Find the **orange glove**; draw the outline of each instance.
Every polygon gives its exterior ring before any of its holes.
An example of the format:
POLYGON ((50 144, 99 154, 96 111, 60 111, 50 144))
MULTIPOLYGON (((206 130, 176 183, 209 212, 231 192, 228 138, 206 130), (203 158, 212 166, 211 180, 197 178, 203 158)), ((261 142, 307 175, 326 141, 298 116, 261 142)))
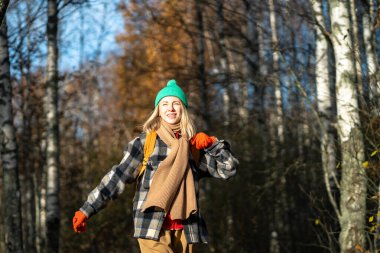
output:
POLYGON ((212 136, 208 136, 208 135, 202 132, 200 132, 196 134, 190 141, 193 146, 194 144, 197 149, 204 149, 209 147, 216 141, 216 137, 212 136))
POLYGON ((77 211, 74 216, 73 219, 73 228, 76 233, 86 232, 86 222, 88 219, 86 215, 82 212, 81 211, 77 211))

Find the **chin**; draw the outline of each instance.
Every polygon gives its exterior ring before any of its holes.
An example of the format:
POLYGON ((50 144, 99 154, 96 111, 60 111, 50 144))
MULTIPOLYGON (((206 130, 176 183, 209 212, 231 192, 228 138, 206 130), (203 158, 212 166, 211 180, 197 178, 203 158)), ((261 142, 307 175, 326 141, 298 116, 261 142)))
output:
POLYGON ((176 124, 180 121, 177 119, 169 119, 165 120, 168 124, 176 124))

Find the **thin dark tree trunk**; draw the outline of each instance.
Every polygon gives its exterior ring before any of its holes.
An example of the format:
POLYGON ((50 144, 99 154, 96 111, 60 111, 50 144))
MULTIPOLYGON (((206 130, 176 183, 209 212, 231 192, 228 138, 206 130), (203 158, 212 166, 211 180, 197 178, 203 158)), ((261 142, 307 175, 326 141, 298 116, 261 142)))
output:
POLYGON ((6 21, 4 18, 0 33, 0 61, 1 65, 0 82, 0 137, 1 165, 3 169, 3 198, 2 203, 3 212, 4 232, 5 248, 5 253, 18 253, 23 252, 22 233, 20 187, 18 173, 18 169, 17 146, 14 126, 13 125, 12 98, 12 90, 10 78, 10 68, 8 48, 7 29, 6 21))
MULTIPOLYGON (((4 225, 2 221, 0 223, 0 252, 5 252, 5 246, 3 238, 4 238, 4 225)), ((3 184, 3 180, 2 179, 3 177, 2 170, 0 170, 0 186, 4 185, 3 184)), ((1 201, 3 199, 3 195, 2 193, 3 191, 1 186, 0 188, 0 197, 1 201)), ((4 217, 3 212, 3 208, 0 208, 0 217, 4 217)))
POLYGON ((208 91, 206 83, 205 60, 205 42, 204 29, 202 9, 202 4, 200 0, 195 1, 196 16, 197 28, 198 32, 197 45, 197 64, 198 70, 197 77, 198 75, 199 88, 201 96, 201 114, 204 124, 204 131, 208 131, 210 127, 210 123, 209 118, 210 120, 208 105, 208 100, 207 91, 208 91))
POLYGON ((28 1, 26 4, 27 12, 26 20, 29 33, 26 36, 27 46, 27 50, 26 54, 20 50, 20 59, 25 59, 20 61, 20 69, 22 73, 22 123, 23 121, 22 130, 22 140, 21 153, 23 158, 22 161, 22 166, 25 176, 23 180, 21 180, 23 196, 22 197, 23 206, 25 207, 23 210, 23 220, 25 221, 23 224, 23 232, 24 238, 23 238, 25 250, 29 253, 36 253, 36 231, 35 222, 36 218, 35 205, 34 184, 33 179, 34 173, 33 166, 31 162, 32 145, 32 130, 31 121, 32 109, 30 101, 31 97, 31 62, 32 44, 30 32, 32 25, 32 13, 31 9, 33 4, 28 1))
MULTIPOLYGON (((266 87, 268 72, 268 66, 265 60, 265 48, 266 44, 265 39, 265 32, 262 26, 257 26, 258 53, 258 65, 259 79, 260 80, 256 81, 253 101, 254 104, 253 109, 255 114, 257 114, 259 135, 261 139, 262 146, 260 159, 263 163, 267 162, 269 154, 269 140, 268 123, 266 115, 267 114, 265 105, 266 93, 266 87)), ((258 18, 258 22, 262 24, 266 10, 263 8, 257 11, 258 18)))
POLYGON ((5 17, 6 11, 10 1, 8 0, 0 0, 0 25, 2 24, 3 20, 5 17))

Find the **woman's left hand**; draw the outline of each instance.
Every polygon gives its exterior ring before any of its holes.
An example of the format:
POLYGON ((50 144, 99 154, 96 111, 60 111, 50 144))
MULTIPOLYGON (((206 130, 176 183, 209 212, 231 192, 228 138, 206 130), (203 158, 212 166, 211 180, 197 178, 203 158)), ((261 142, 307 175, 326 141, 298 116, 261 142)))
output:
POLYGON ((216 141, 216 137, 212 136, 209 136, 203 132, 199 132, 190 140, 191 144, 195 146, 198 149, 204 149, 209 147, 216 141))

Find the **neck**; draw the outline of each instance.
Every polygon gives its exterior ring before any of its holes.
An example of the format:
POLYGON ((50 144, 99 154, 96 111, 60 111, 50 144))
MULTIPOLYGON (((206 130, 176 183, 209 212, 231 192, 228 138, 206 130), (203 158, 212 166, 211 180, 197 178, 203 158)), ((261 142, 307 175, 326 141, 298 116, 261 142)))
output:
POLYGON ((171 130, 175 133, 177 132, 181 132, 181 127, 180 122, 179 122, 175 124, 170 124, 165 121, 161 119, 161 124, 163 124, 166 128, 171 130))

